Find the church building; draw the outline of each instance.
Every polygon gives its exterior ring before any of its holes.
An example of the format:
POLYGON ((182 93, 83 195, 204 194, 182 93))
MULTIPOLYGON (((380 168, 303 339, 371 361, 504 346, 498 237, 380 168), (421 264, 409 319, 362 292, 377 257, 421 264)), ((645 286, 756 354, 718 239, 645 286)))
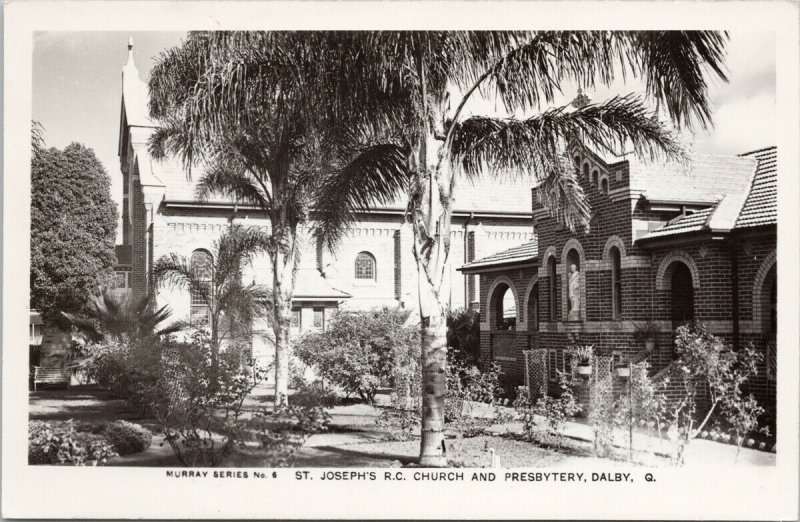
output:
MULTIPOLYGON (((123 238, 117 249, 118 258, 117 275, 118 287, 135 295, 155 290, 158 305, 170 305, 174 320, 199 319, 207 313, 203 302, 193 298, 188 291, 155 286, 152 271, 154 262, 164 255, 175 253, 201 265, 210 259, 213 243, 231 222, 268 228, 270 223, 258 210, 223 199, 197 200, 194 186, 203 175, 202 168, 193 168, 191 180, 177 157, 158 162, 148 153, 148 141, 157 126, 147 113, 148 91, 134 63, 133 49, 130 44, 128 59, 122 70, 122 95, 118 152, 123 179, 123 238)), ((363 309, 386 306, 412 308, 416 306, 417 274, 412 252, 412 231, 404 221, 406 202, 403 197, 391 204, 364 209, 335 252, 330 252, 311 241, 308 225, 300 231, 305 247, 297 274, 293 304, 292 333, 323 328, 336 308, 363 309)), ((449 303, 452 308, 466 307, 478 300, 478 277, 462 275, 456 268, 469 261, 532 239, 532 183, 523 181, 496 182, 488 179, 474 182, 461 178, 456 188, 452 227, 451 254, 452 264, 449 303)), ((271 286, 271 272, 267 257, 263 255, 243 270, 245 281, 271 286)), ((267 358, 272 356, 267 346, 253 346, 254 354, 267 358)))

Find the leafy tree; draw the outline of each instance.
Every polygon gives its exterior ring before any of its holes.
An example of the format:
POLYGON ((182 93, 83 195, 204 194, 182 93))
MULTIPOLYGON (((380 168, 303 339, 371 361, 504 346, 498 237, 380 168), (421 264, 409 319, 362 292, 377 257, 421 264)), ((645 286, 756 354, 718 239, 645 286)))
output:
POLYGON ((313 367, 325 381, 336 384, 349 395, 356 393, 365 401, 372 403, 378 388, 392 386, 399 392, 411 384, 410 380, 418 374, 415 367, 419 358, 419 339, 417 330, 405 325, 408 313, 400 310, 381 309, 369 311, 355 312, 340 311, 334 315, 325 332, 308 333, 301 337, 295 348, 295 354, 303 363, 313 367))
POLYGON ((214 244, 212 251, 212 263, 208 266, 193 266, 191 260, 173 253, 159 258, 154 265, 154 277, 162 284, 181 287, 194 293, 209 307, 207 322, 184 322, 183 326, 201 332, 210 329, 210 348, 212 366, 217 367, 221 345, 226 342, 249 341, 256 332, 254 328, 255 319, 266 315, 272 304, 270 293, 254 283, 243 285, 241 268, 264 249, 270 238, 257 228, 233 224, 214 244))
MULTIPOLYGON (((198 185, 198 196, 202 199, 217 193, 259 207, 272 226, 266 249, 270 261, 273 299, 272 320, 276 349, 276 401, 287 400, 289 379, 289 328, 296 265, 300 251, 297 232, 300 225, 308 221, 323 174, 336 175, 338 161, 350 154, 346 144, 361 141, 346 139, 349 134, 341 131, 352 121, 361 119, 361 131, 373 127, 362 117, 365 108, 352 106, 350 111, 328 109, 340 93, 332 92, 337 73, 321 53, 326 53, 324 33, 278 32, 192 32, 181 46, 167 50, 156 61, 150 79, 150 112, 159 122, 160 127, 151 140, 150 148, 156 158, 172 153, 182 158, 190 176, 194 165, 203 165, 204 171, 198 185)), ((387 177, 382 183, 372 184, 391 195, 404 182, 387 177)), ((373 194, 380 199, 380 191, 373 194)))
POLYGON ((31 208, 31 307, 40 311, 46 322, 63 322, 59 312, 75 313, 83 310, 89 298, 109 281, 115 260, 114 248, 117 216, 117 210, 110 193, 110 178, 92 149, 73 142, 63 150, 44 148, 40 126, 34 126, 32 165, 31 208))
POLYGON ((574 140, 603 151, 613 151, 630 142, 639 154, 654 158, 685 159, 681 147, 647 106, 643 95, 616 96, 604 102, 552 108, 556 94, 572 84, 585 88, 611 83, 623 74, 643 79, 647 95, 677 126, 708 125, 711 119, 706 73, 726 79, 722 67, 726 36, 712 32, 461 32, 380 31, 330 34, 338 55, 325 61, 335 64, 341 88, 330 90, 345 107, 381 108, 370 121, 381 124, 381 136, 389 139, 374 144, 362 154, 364 168, 349 169, 347 175, 327 183, 320 214, 326 223, 317 233, 334 245, 353 216, 352 210, 371 200, 382 179, 405 180, 411 177, 407 216, 414 233, 413 249, 419 273, 419 307, 421 316, 423 387, 421 465, 446 465, 443 453, 446 386, 446 303, 454 186, 459 172, 468 177, 528 176, 536 180, 543 189, 543 202, 550 212, 573 230, 587 225, 590 210, 574 174, 574 166, 565 151, 574 140), (540 111, 525 119, 470 116, 466 103, 478 93, 497 101, 511 114, 540 111))

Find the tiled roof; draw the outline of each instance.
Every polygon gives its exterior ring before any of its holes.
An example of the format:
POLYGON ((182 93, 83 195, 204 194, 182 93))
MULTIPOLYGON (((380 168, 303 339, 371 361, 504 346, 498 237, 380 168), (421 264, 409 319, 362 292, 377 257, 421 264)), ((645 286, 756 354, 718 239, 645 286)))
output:
POLYGON ((338 300, 353 297, 349 293, 333 288, 317 269, 306 269, 302 268, 297 271, 293 296, 293 300, 329 300, 334 299, 338 300))
POLYGON ((630 189, 641 191, 646 198, 651 201, 699 202, 715 204, 725 196, 746 191, 755 168, 756 163, 754 159, 748 157, 695 154, 686 166, 675 163, 644 163, 634 158, 630 158, 630 189))
POLYGON ((538 254, 538 243, 536 237, 533 240, 511 248, 480 259, 472 261, 462 266, 461 270, 467 269, 484 268, 488 267, 518 263, 532 260, 537 258, 538 254))
POLYGON ((755 158, 758 162, 758 166, 745 202, 735 224, 735 228, 743 228, 777 223, 777 148, 773 146, 743 154, 744 157, 755 158))
POLYGON ((716 207, 710 207, 693 213, 680 216, 672 220, 662 227, 654 230, 641 238, 643 240, 675 235, 699 231, 707 228, 707 224, 716 207))

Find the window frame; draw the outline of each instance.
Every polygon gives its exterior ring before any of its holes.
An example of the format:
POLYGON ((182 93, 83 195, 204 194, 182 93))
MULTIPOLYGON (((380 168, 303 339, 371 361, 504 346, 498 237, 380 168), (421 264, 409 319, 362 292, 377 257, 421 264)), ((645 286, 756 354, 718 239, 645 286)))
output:
POLYGON ((612 307, 612 320, 620 320, 622 316, 623 303, 622 298, 622 289, 621 250, 616 246, 612 246, 609 251, 610 252, 612 288, 611 287, 612 307))
POLYGON ((367 251, 362 251, 357 254, 354 261, 354 281, 358 284, 368 284, 377 282, 377 261, 374 255, 367 251), (368 260, 371 264, 371 277, 359 277, 359 262, 363 259, 368 260))
POLYGON ((314 328, 317 328, 325 332, 325 307, 313 307, 313 324, 314 328), (317 322, 318 317, 317 315, 319 312, 320 323, 318 326, 317 322))
MULTIPOLYGON (((201 285, 207 288, 207 293, 213 294, 213 256, 207 249, 195 249, 190 258, 190 268, 192 271, 206 269, 208 270, 208 279, 200 279, 201 285), (207 262, 206 266, 195 265, 197 257, 201 255, 207 256, 207 262)), ((211 309, 210 303, 203 299, 201 295, 192 288, 189 288, 189 318, 191 323, 198 323, 207 325, 210 323, 211 309)))

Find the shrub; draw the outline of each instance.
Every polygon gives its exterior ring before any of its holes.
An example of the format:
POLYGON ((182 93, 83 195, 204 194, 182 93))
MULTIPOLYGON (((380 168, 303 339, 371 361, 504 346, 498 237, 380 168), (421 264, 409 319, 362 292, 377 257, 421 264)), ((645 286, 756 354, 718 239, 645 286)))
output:
POLYGON ((103 431, 105 436, 113 446, 119 455, 126 455, 146 451, 150 446, 152 442, 152 433, 148 430, 137 424, 121 420, 105 424, 103 431))
POLYGON ((292 465, 297 451, 305 442, 309 436, 326 430, 331 418, 321 407, 309 407, 293 404, 289 406, 282 406, 274 412, 265 411, 255 414, 246 424, 246 435, 239 443, 239 449, 243 452, 257 455, 263 458, 264 465, 268 467, 286 467, 292 465), (245 439, 259 443, 256 449, 248 447, 245 439))
POLYGON ((30 421, 29 425, 28 464, 67 464, 79 466, 105 464, 108 459, 117 455, 112 445, 101 435, 77 431, 70 420, 61 426, 40 421, 30 421))
POLYGON ((480 362, 480 315, 478 311, 471 309, 460 309, 449 311, 447 317, 447 340, 450 351, 449 357, 451 361, 457 360, 465 364, 478 365, 480 362))
POLYGON ((384 427, 389 429, 387 436, 388 440, 403 441, 409 440, 419 431, 421 420, 420 414, 417 409, 395 408, 387 408, 382 411, 376 422, 378 426, 384 427))
POLYGON ((300 338, 293 350, 300 361, 315 368, 321 378, 338 386, 348 395, 356 394, 367 402, 372 403, 378 388, 392 386, 408 372, 411 361, 418 361, 420 350, 418 329, 403 326, 408 313, 387 309, 366 312, 353 312, 339 311, 332 319, 329 328, 323 333, 309 333, 300 338))
POLYGON ((670 376, 682 384, 682 399, 666 411, 675 446, 673 456, 674 464, 683 464, 686 449, 691 441, 702 431, 713 414, 718 411, 723 419, 733 427, 738 437, 743 440, 747 433, 759 431, 758 417, 763 411, 752 396, 745 396, 741 388, 756 372, 761 356, 751 345, 737 352, 729 350, 720 338, 710 334, 703 324, 692 324, 679 327, 676 332, 676 349, 677 359, 673 364, 670 376), (708 410, 704 413, 697 410, 702 405, 701 396, 708 393, 708 410))
POLYGON ((329 387, 325 388, 322 382, 307 383, 305 380, 300 380, 296 385, 295 390, 291 397, 292 404, 304 407, 319 407, 328 408, 339 404, 340 399, 337 393, 329 387))
POLYGON ((479 402, 487 404, 495 404, 504 391, 499 383, 502 372, 499 366, 493 363, 488 370, 483 372, 476 366, 455 359, 448 365, 447 388, 447 396, 445 404, 445 421, 448 427, 467 437, 478 435, 491 423, 491 419, 477 419, 472 416, 470 402, 479 402))
POLYGON ((531 400, 529 388, 525 387, 520 388, 513 405, 522 420, 524 433, 527 440, 549 446, 560 447, 563 443, 563 431, 566 421, 576 415, 581 409, 574 395, 573 390, 578 384, 578 379, 569 373, 559 371, 558 376, 561 393, 559 397, 552 397, 546 394, 535 401, 531 400))

